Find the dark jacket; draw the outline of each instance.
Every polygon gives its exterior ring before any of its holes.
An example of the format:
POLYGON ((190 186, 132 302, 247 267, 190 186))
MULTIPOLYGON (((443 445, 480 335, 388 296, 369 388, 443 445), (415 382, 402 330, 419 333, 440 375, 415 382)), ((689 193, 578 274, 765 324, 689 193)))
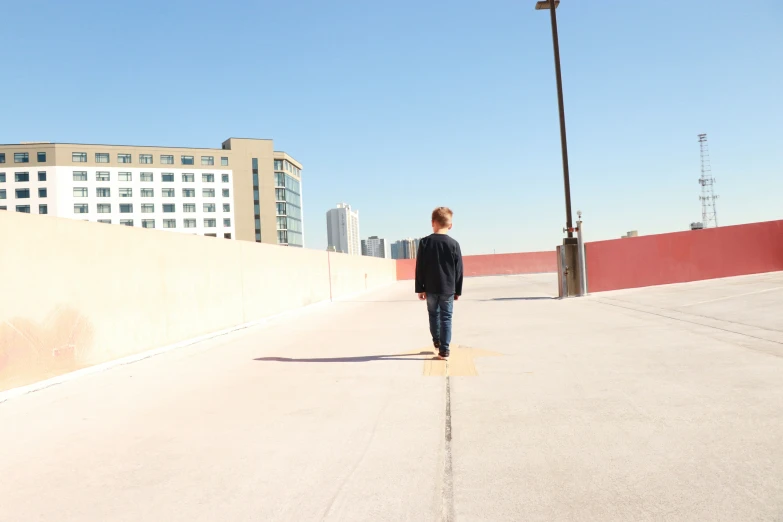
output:
POLYGON ((450 295, 454 294, 458 296, 462 294, 463 276, 463 268, 461 250, 458 242, 446 234, 433 234, 420 240, 416 260, 415 293, 421 293, 450 295))

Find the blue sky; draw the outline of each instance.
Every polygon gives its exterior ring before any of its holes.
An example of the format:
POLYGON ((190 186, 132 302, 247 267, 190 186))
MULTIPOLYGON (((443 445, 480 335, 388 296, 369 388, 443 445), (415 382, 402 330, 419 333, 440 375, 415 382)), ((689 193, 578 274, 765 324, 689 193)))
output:
MULTIPOLYGON (((430 210, 444 204, 455 209, 454 232, 466 254, 550 249, 560 242, 565 219, 552 47, 548 13, 534 11, 534 0, 391 2, 290 0, 277 2, 140 1, 119 3, 80 0, 57 2, 31 0, 4 5, 4 30, 0 35, 5 74, 1 87, 0 143, 32 140, 215 147, 229 136, 269 138, 304 164, 306 246, 326 248, 325 211, 342 201, 360 210, 361 233, 394 239, 428 234, 430 210)), ((563 0, 558 11, 574 211, 582 209, 589 240, 613 238, 635 228, 642 234, 682 230, 700 218, 698 133, 708 133, 721 225, 783 218, 783 3, 700 0, 678 3, 563 0)))

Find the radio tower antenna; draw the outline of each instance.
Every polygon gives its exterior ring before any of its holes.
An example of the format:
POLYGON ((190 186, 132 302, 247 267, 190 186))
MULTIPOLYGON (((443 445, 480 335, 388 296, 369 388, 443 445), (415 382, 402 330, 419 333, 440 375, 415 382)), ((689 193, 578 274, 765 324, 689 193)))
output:
POLYGON ((709 155, 709 151, 706 134, 699 134, 701 165, 701 176, 699 180, 701 187, 701 193, 700 198, 702 206, 702 222, 704 228, 717 227, 718 223, 716 204, 716 200, 718 197, 714 192, 714 186, 716 182, 712 175, 709 155))

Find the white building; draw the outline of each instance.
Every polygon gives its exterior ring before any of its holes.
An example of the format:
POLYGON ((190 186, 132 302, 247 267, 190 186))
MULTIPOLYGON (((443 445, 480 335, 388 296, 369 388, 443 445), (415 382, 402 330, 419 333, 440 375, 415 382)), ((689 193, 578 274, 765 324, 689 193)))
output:
POLYGON ((348 204, 341 203, 334 209, 330 209, 327 213, 327 230, 328 246, 333 247, 335 251, 355 255, 361 255, 361 248, 359 230, 359 215, 358 211, 353 211, 348 204))
POLYGON ((29 143, 0 145, 0 210, 42 214, 109 224, 161 229, 169 231, 301 247, 303 243, 301 165, 283 152, 274 151, 272 141, 232 138, 223 142, 221 149, 51 143, 29 143))
POLYGON ((390 244, 386 239, 375 236, 371 236, 367 239, 362 241, 362 255, 383 258, 390 258, 390 244))

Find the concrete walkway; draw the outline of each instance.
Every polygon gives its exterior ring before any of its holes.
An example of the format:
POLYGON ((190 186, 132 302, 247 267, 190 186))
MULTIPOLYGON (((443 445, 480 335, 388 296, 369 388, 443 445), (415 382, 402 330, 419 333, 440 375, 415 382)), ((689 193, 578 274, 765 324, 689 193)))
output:
POLYGON ((688 521, 783 520, 783 273, 715 281, 611 293, 563 301, 546 299, 557 291, 553 275, 469 279, 456 311, 455 356, 448 369, 431 363, 424 307, 406 283, 347 302, 309 309, 284 319, 0 403, 0 521, 362 521, 688 521))

